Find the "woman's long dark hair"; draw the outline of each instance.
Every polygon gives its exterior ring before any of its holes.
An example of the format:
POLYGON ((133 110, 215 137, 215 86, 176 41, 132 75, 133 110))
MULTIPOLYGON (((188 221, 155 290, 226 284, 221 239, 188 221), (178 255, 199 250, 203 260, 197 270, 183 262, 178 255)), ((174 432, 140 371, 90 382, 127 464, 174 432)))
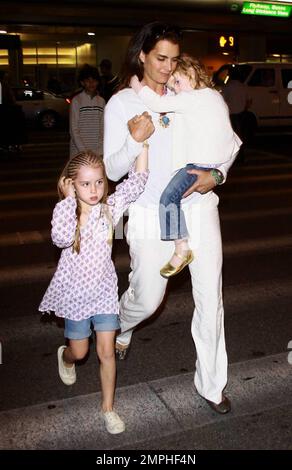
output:
POLYGON ((143 65, 139 58, 141 51, 147 54, 152 50, 153 50, 157 42, 161 40, 167 40, 175 44, 179 44, 182 36, 181 30, 176 26, 154 21, 156 22, 149 23, 143 26, 131 39, 127 51, 122 70, 121 84, 119 88, 120 90, 129 86, 130 79, 133 75, 137 75, 140 81, 142 80, 144 73, 143 65))

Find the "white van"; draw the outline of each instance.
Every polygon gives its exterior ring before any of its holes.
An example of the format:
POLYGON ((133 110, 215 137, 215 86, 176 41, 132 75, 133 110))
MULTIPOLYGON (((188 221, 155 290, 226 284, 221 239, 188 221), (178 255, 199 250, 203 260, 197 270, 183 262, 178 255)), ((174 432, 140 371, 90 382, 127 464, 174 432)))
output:
POLYGON ((292 126, 292 63, 245 62, 236 64, 225 64, 215 73, 213 78, 216 85, 222 88, 228 81, 231 68, 235 67, 239 73, 240 81, 246 85, 250 103, 248 108, 250 121, 250 125, 254 131, 256 127, 287 126, 292 126))

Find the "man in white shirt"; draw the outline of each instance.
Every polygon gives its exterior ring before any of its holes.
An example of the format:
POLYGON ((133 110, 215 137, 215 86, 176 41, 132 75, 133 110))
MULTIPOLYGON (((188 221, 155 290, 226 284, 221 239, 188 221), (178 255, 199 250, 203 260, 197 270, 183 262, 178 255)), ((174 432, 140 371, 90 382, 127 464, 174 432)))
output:
MULTIPOLYGON (((118 337, 116 345, 120 358, 124 357, 130 343, 133 331, 136 326, 155 312, 164 297, 167 280, 160 275, 160 268, 169 259, 173 249, 172 242, 160 241, 159 218, 159 200, 162 192, 172 177, 171 147, 172 137, 172 123, 170 114, 166 117, 148 110, 133 90, 127 87, 132 75, 137 75, 139 79, 161 96, 165 91, 165 85, 175 68, 179 53, 180 33, 176 27, 155 22, 144 26, 131 40, 126 57, 126 72, 122 84, 126 87, 112 97, 105 108, 104 161, 109 179, 117 181, 127 172, 141 150, 143 143, 147 138, 149 145, 149 176, 144 192, 130 208, 128 224, 127 239, 130 245, 131 263, 130 286, 122 297, 120 304, 121 333, 118 337)), ((196 259, 189 265, 193 286, 193 293, 196 305, 192 322, 192 333, 197 352, 195 383, 197 391, 216 412, 223 414, 231 410, 230 402, 223 392, 227 382, 227 359, 224 334, 222 290, 222 252, 220 226, 217 206, 219 198, 212 190, 218 181, 223 181, 232 162, 221 166, 215 179, 208 170, 191 170, 199 176, 194 185, 187 191, 183 205, 190 238, 190 246, 195 249, 196 259)))

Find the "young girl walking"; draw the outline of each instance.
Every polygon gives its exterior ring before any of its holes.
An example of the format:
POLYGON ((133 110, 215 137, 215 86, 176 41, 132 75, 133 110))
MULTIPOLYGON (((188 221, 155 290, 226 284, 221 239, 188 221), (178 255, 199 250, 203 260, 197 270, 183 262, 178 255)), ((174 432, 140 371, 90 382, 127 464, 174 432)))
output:
POLYGON ((113 262, 111 258, 113 230, 125 210, 143 192, 148 176, 148 151, 146 143, 135 163, 135 167, 130 170, 128 178, 118 185, 114 194, 107 196, 108 187, 103 160, 90 151, 80 153, 67 162, 58 183, 58 189, 61 199, 54 209, 52 221, 52 239, 54 244, 63 250, 55 273, 39 307, 40 312, 55 312, 56 316, 65 318, 65 329, 64 336, 70 341, 68 346, 60 346, 57 353, 59 375, 64 384, 71 385, 76 381, 75 362, 84 358, 88 351, 89 343, 88 339, 91 334, 91 324, 96 332, 96 349, 100 364, 100 374, 102 394, 101 413, 108 433, 116 434, 125 431, 125 424, 113 408, 116 374, 115 354, 114 350, 115 334, 119 327, 119 312, 117 278, 113 262))
POLYGON ((213 88, 213 84, 207 73, 198 61, 184 53, 179 59, 175 70, 166 85, 175 92, 174 96, 160 96, 148 87, 138 80, 137 76, 132 77, 130 85, 139 96, 145 105, 153 111, 160 113, 160 124, 164 127, 168 127, 170 121, 174 120, 172 147, 173 170, 175 174, 161 195, 159 210, 161 233, 161 240, 174 240, 175 251, 171 259, 159 272, 163 277, 168 278, 178 273, 195 259, 188 243, 188 232, 184 214, 181 208, 181 199, 188 194, 188 191, 197 179, 199 173, 203 170, 210 170, 216 184, 222 183, 224 179, 219 169, 221 165, 231 161, 238 152, 242 141, 234 132, 230 123, 228 107, 219 92, 213 88))

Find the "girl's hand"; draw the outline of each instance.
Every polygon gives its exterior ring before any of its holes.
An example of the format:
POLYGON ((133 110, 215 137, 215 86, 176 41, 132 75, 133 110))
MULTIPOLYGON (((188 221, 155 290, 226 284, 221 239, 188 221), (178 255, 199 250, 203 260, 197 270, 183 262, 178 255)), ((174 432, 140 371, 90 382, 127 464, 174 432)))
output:
POLYGON ((138 75, 135 75, 131 77, 130 84, 131 88, 137 93, 139 93, 139 92, 143 87, 140 82, 137 76, 138 75))
POLYGON ((143 142, 149 138, 153 133, 155 129, 151 116, 146 112, 139 116, 135 115, 132 119, 128 121, 128 126, 130 133, 134 140, 138 142, 143 142))
POLYGON ((66 197, 70 196, 74 198, 76 197, 75 192, 75 191, 72 179, 64 177, 60 179, 59 185, 60 189, 65 197, 66 197))
POLYGON ((198 192, 202 194, 204 194, 208 192, 213 189, 216 185, 214 178, 211 174, 211 169, 210 171, 195 169, 194 169, 186 171, 190 174, 194 174, 198 176, 198 177, 195 183, 184 193, 183 198, 184 198, 188 196, 194 192, 198 192))

